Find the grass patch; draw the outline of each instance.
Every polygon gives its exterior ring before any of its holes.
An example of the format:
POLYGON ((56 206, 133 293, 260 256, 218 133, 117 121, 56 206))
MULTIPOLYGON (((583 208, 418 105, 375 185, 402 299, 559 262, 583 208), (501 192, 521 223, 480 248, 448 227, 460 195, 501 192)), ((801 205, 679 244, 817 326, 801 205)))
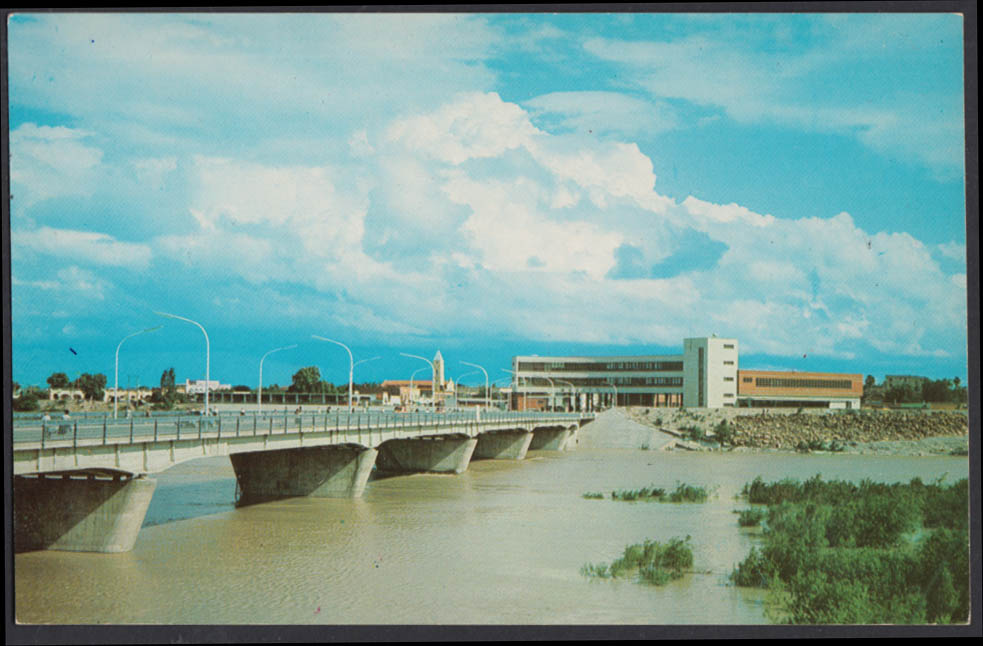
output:
POLYGON ((750 508, 739 511, 738 524, 742 527, 751 527, 760 525, 767 515, 767 511, 759 508, 750 508))
POLYGON ((651 585, 662 585, 682 577, 693 566, 693 555, 689 544, 690 536, 684 539, 672 538, 665 544, 646 539, 643 543, 626 546, 622 556, 609 565, 601 564, 585 564, 581 569, 581 574, 588 578, 621 579, 628 579, 651 585))
POLYGON ((597 492, 588 492, 581 495, 585 499, 603 499, 604 497, 603 493, 597 492))
POLYGON ((623 501, 648 501, 681 503, 685 502, 702 503, 707 501, 715 491, 706 487, 681 483, 677 482, 675 490, 668 492, 663 488, 653 486, 631 489, 615 490, 611 492, 611 499, 623 501))
POLYGON ((615 490, 611 492, 611 496, 612 500, 630 501, 655 501, 660 500, 665 493, 664 489, 652 486, 636 489, 615 490))
POLYGON ((823 482, 818 476, 803 482, 788 479, 768 484, 758 477, 743 490, 749 502, 768 505, 763 546, 754 548, 730 575, 735 585, 770 588, 773 598, 780 599, 782 621, 795 624, 892 624, 967 623, 969 603, 968 481, 964 479, 948 487, 940 481, 927 485, 917 478, 908 483, 882 484, 866 480, 858 484, 838 481, 823 482))
POLYGON ((678 503, 684 502, 697 503, 704 503, 709 499, 714 490, 702 486, 694 485, 689 485, 682 483, 677 483, 676 489, 668 494, 664 501, 678 503))

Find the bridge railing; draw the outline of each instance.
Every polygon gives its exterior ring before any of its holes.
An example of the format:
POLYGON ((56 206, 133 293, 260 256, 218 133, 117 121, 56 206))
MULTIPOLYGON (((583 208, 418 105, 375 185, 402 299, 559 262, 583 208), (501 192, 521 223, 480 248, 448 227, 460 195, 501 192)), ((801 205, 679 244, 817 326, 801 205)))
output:
POLYGON ((500 411, 495 410, 434 412, 424 411, 397 413, 390 411, 364 411, 352 412, 338 410, 331 412, 281 413, 241 415, 191 416, 88 420, 82 419, 43 420, 38 424, 21 424, 13 428, 13 448, 56 447, 99 444, 130 444, 150 441, 314 433, 334 433, 346 437, 366 431, 397 431, 427 429, 476 433, 480 426, 508 423, 518 426, 577 421, 584 416, 580 413, 551 413, 500 411))

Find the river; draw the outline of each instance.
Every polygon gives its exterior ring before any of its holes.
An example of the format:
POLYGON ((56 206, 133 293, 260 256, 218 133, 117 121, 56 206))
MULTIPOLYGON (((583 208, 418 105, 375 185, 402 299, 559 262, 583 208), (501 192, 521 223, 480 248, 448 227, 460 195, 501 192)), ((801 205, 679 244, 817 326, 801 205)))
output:
POLYGON ((582 448, 563 452, 532 451, 524 461, 476 461, 461 475, 414 474, 370 481, 361 500, 298 498, 234 508, 235 481, 229 458, 206 458, 176 466, 157 476, 157 489, 134 549, 121 555, 41 551, 15 555, 15 611, 18 622, 46 624, 621 624, 766 624, 763 592, 732 587, 726 577, 757 539, 737 526, 735 510, 746 506, 734 496, 758 474, 770 481, 786 477, 906 482, 916 476, 928 482, 943 476, 950 482, 968 476, 968 458, 847 455, 664 452, 582 448), (584 579, 579 570, 586 563, 610 563, 629 545, 647 539, 662 540, 690 535, 696 572, 663 587, 584 579), (707 504, 626 503, 609 500, 611 490, 655 485, 670 489, 678 482, 716 487, 717 496, 707 504), (605 500, 582 499, 584 492, 605 492, 605 500))

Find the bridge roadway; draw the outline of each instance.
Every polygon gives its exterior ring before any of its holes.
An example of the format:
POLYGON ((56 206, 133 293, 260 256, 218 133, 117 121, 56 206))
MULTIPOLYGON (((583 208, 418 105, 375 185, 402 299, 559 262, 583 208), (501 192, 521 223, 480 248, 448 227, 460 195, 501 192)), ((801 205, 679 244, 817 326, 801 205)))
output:
POLYGON ((293 496, 360 497, 373 468, 386 472, 464 472, 472 458, 523 459, 528 449, 564 450, 580 426, 594 418, 592 414, 516 412, 477 409, 469 411, 395 413, 390 411, 282 413, 239 415, 24 421, 13 426, 15 546, 18 551, 33 549, 116 552, 132 549, 157 482, 148 476, 185 461, 210 456, 229 455, 236 474, 240 504, 293 496))

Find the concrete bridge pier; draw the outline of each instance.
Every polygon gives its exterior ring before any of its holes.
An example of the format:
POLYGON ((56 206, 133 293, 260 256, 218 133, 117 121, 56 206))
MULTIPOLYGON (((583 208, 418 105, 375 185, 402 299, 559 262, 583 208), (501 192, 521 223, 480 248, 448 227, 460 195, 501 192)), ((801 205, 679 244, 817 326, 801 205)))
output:
POLYGON ((539 427, 534 430, 534 436, 528 450, 551 450, 560 451, 573 448, 575 443, 575 430, 562 426, 551 426, 547 427, 539 427))
POLYGON ((59 472, 50 474, 15 476, 13 488, 15 551, 19 552, 44 549, 66 551, 116 553, 129 551, 133 548, 156 486, 156 481, 143 476, 124 473, 59 472))
POLYGON ((520 460, 524 459, 533 439, 534 433, 523 429, 512 429, 514 430, 492 431, 479 434, 472 458, 477 459, 505 459, 520 460))
POLYGON ((239 504, 248 504, 281 498, 306 496, 336 498, 357 498, 362 495, 377 456, 377 451, 357 444, 335 445, 235 453, 230 454, 240 494, 239 504))
POLYGON ((461 434, 429 436, 408 439, 395 439, 384 442, 377 448, 379 453, 376 464, 379 471, 392 473, 409 472, 463 473, 467 468, 479 440, 461 434))

